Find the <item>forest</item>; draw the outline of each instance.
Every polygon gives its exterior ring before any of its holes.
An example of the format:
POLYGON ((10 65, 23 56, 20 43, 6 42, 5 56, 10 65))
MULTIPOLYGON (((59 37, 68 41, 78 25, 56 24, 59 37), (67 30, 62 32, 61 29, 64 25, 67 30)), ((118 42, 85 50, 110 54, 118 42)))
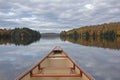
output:
POLYGON ((40 32, 27 28, 17 28, 13 29, 0 29, 0 44, 14 43, 16 45, 21 45, 19 44, 26 45, 27 45, 35 41, 39 40, 41 36, 40 32))
POLYGON ((107 23, 99 25, 86 26, 74 29, 67 31, 62 31, 60 34, 61 38, 62 37, 77 38, 76 39, 80 37, 80 38, 87 37, 87 38, 90 37, 96 38, 97 37, 110 39, 108 38, 115 38, 120 36, 120 22, 115 22, 117 23, 107 23))
POLYGON ((60 37, 62 41, 67 41, 78 44, 88 46, 94 46, 106 48, 116 49, 120 49, 120 43, 119 45, 120 41, 120 23, 110 23, 106 24, 98 25, 89 26, 85 26, 80 28, 74 29, 67 31, 63 31, 60 33, 60 37))

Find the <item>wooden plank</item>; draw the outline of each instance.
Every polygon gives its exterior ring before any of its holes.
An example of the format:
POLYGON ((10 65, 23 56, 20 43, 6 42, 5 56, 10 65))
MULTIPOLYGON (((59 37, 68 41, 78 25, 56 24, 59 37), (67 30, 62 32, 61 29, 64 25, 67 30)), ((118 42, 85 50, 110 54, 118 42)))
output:
POLYGON ((32 74, 32 77, 80 77, 80 74, 32 74))
POLYGON ((54 68, 50 67, 41 67, 40 70, 46 69, 49 70, 49 69, 53 70, 66 69, 72 70, 70 69, 74 70, 74 68, 73 67, 69 67, 65 68, 64 67, 60 68, 56 68, 52 67, 54 68))
POLYGON ((66 56, 47 56, 47 58, 69 58, 66 56))

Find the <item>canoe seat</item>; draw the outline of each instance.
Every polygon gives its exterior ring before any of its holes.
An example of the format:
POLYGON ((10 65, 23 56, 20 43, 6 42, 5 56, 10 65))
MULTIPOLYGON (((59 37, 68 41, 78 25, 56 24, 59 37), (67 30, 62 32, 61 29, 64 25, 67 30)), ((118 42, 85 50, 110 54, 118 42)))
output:
POLYGON ((68 58, 68 56, 49 56, 46 58, 68 58))
POLYGON ((73 67, 63 68, 56 68, 52 67, 54 68, 50 67, 42 67, 41 69, 40 67, 40 72, 38 73, 34 73, 33 72, 32 77, 80 77, 81 75, 77 73, 76 74, 73 67))
POLYGON ((59 68, 47 67, 46 68, 44 67, 39 69, 41 70, 37 73, 44 74, 74 74, 75 72, 75 71, 73 67, 63 68, 59 68))
POLYGON ((32 77, 80 77, 80 74, 32 74, 32 77))

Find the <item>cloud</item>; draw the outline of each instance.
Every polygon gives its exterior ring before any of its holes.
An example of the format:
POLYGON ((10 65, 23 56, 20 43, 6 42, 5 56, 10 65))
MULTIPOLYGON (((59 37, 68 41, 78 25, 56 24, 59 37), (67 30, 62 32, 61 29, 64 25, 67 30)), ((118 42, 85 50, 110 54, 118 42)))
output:
POLYGON ((85 6, 86 8, 91 10, 95 8, 94 7, 92 4, 86 4, 85 6))
POLYGON ((102 23, 120 21, 120 7, 119 0, 91 0, 87 1, 83 0, 46 0, 28 0, 27 2, 24 0, 0 0, 0 25, 3 27, 20 27, 20 26, 24 27, 37 28, 38 30, 38 27, 41 28, 47 29, 48 25, 51 29, 52 31, 52 28, 54 33, 55 29, 54 27, 58 28, 62 30, 66 29, 66 26, 70 26, 68 28, 72 29, 70 28, 80 27, 86 25, 100 24, 102 23))

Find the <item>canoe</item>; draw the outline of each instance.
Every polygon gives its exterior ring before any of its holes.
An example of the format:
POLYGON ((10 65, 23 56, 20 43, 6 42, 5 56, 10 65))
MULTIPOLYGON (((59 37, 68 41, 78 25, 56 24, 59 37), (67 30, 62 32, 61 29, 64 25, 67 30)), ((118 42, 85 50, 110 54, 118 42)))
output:
POLYGON ((93 77, 86 72, 73 61, 66 53, 61 47, 57 46, 49 53, 49 54, 38 63, 35 65, 30 69, 26 72, 22 74, 18 77, 17 78, 16 80, 96 80, 93 77))

